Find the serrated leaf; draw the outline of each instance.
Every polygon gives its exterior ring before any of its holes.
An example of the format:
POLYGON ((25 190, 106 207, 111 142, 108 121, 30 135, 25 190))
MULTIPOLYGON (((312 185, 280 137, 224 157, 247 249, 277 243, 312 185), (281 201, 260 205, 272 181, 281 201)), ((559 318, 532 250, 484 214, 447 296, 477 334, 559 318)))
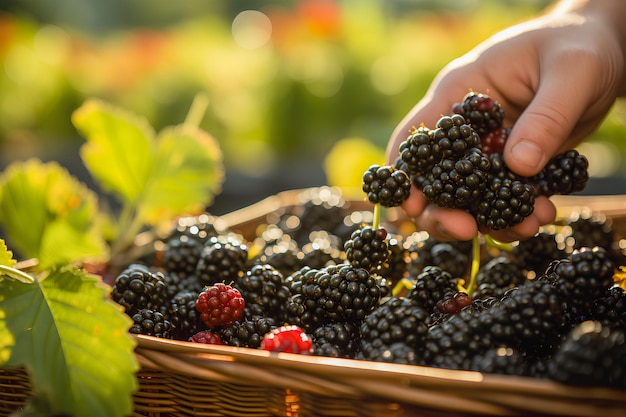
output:
POLYGON ((49 415, 66 414, 78 417, 113 417, 129 415, 133 407, 132 395, 137 389, 135 373, 139 367, 134 353, 135 341, 127 332, 131 321, 122 311, 120 306, 106 298, 106 288, 99 279, 72 268, 52 270, 48 276, 31 284, 9 279, 0 279, 0 365, 24 366, 30 371, 33 390, 37 395, 47 398, 50 406, 49 415))
POLYGON ((16 162, 10 165, 0 177, 0 221, 6 233, 6 238, 10 245, 25 258, 38 258, 40 268, 69 263, 87 258, 104 258, 107 253, 106 243, 101 234, 98 221, 98 202, 96 194, 75 178, 64 168, 55 162, 44 163, 35 159, 24 162, 16 162))
POLYGON ((0 238, 0 265, 2 265, 10 267, 14 266, 17 260, 13 259, 13 255, 12 251, 8 250, 8 249, 4 240, 0 238))
POLYGON ((224 170, 221 150, 216 140, 209 133, 187 124, 164 128, 157 137, 157 147, 154 168, 140 206, 141 212, 140 217, 148 224, 157 224, 164 221, 169 221, 177 215, 199 213, 212 203, 214 196, 220 192, 224 177, 224 170))
POLYGON ((77 130, 87 139, 80 151, 83 162, 91 174, 102 186, 106 190, 115 194, 125 202, 132 205, 137 202, 144 190, 147 180, 152 168, 154 148, 154 131, 146 119, 95 99, 89 99, 72 114, 72 121, 77 130))

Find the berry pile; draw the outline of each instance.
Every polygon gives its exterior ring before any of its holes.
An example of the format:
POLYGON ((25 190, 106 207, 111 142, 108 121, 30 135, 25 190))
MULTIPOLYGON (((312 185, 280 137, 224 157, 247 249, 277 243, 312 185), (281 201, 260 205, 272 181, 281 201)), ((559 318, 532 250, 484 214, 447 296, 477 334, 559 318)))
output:
POLYGON ((534 237, 504 246, 481 235, 469 242, 439 242, 408 221, 380 222, 381 207, 399 207, 408 196, 411 184, 419 187, 434 204, 470 211, 480 225, 495 231, 519 223, 532 212, 535 197, 578 192, 587 184, 587 159, 572 150, 556 157, 538 176, 523 179, 509 171, 501 154, 510 129, 503 127, 504 111, 496 101, 484 94, 470 93, 431 129, 420 125, 401 145, 394 167, 372 165, 363 176, 363 190, 375 210, 352 210, 335 188, 321 187, 302 194, 302 204, 269 212, 251 240, 219 225, 219 218, 207 215, 182 219, 168 235, 155 244, 155 253, 121 271, 116 280, 111 295, 133 319, 132 333, 197 343, 216 344, 282 352, 542 378, 570 384, 626 388, 626 256, 614 246, 615 236, 610 219, 585 212, 543 227, 534 237))

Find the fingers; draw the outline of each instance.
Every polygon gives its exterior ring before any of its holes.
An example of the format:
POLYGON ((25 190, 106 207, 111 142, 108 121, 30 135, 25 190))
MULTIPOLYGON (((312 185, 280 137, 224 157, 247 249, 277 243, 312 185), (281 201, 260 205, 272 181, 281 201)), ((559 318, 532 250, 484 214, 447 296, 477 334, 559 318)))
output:
POLYGON ((427 205, 417 221, 418 227, 428 232, 430 236, 438 240, 445 241, 461 240, 462 241, 470 240, 475 236, 478 231, 475 220, 471 214, 461 210, 451 209, 438 207, 434 205, 427 205))

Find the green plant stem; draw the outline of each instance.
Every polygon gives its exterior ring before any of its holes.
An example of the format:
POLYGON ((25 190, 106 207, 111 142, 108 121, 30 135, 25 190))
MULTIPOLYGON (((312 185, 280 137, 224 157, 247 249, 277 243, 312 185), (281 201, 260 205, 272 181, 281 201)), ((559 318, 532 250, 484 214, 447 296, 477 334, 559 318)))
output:
POLYGON ((199 126, 205 114, 208 107, 209 101, 209 96, 205 93, 199 93, 195 96, 184 122, 185 124, 197 127, 199 126))
POLYGON ((489 235, 484 235, 485 241, 486 244, 499 250, 507 252, 511 252, 513 247, 513 243, 507 243, 501 242, 495 239, 489 235))
POLYGON ((472 259, 470 271, 470 279, 469 283, 466 288, 467 294, 471 297, 476 288, 477 282, 477 277, 480 266, 480 245, 479 234, 477 233, 474 237, 472 241, 472 259))
POLYGON ((18 280, 24 283, 31 284, 35 282, 35 278, 20 270, 3 265, 0 265, 0 275, 7 275, 18 280))
POLYGON ((380 226, 380 222, 381 212, 380 214, 381 209, 380 204, 375 204, 374 207, 372 228, 375 230, 380 226))

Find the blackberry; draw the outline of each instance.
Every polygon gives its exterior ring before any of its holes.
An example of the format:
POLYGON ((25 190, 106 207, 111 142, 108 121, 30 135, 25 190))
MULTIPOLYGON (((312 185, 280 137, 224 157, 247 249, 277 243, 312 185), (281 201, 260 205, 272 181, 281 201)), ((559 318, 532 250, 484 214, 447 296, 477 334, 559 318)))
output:
POLYGON ((409 196, 411 186, 411 182, 407 173, 401 170, 397 170, 391 166, 381 166, 374 164, 363 174, 362 181, 362 189, 366 194, 369 201, 373 204, 379 204, 385 207, 399 207, 409 196))
POLYGON ((171 339, 171 334, 170 332, 172 327, 170 322, 164 315, 159 312, 148 309, 142 309, 132 315, 133 324, 129 330, 130 333, 147 335, 160 338, 171 339))
POLYGON ((507 140, 511 132, 511 128, 500 127, 493 130, 487 132, 481 135, 481 145, 480 147, 483 152, 488 155, 496 153, 502 154, 504 151, 504 147, 507 140))
POLYGON ((532 182, 537 184, 540 194, 547 196, 558 195, 567 195, 584 190, 589 179, 588 168, 588 161, 585 156, 580 154, 575 150, 569 150, 552 158, 540 173, 533 177, 532 182))
POLYGON ((520 223, 534 211, 534 204, 535 198, 532 186, 519 180, 514 180, 507 178, 500 178, 496 176, 491 176, 485 189, 482 197, 471 211, 479 225, 490 230, 501 230, 515 225, 520 223))
POLYGON ((441 159, 458 159, 468 154, 473 149, 480 148, 480 138, 477 132, 471 126, 467 124, 463 116, 454 114, 456 115, 444 116, 439 119, 436 124, 436 128, 430 132, 433 142, 437 146, 441 153, 441 159))
POLYGON ((131 317, 141 310, 146 309, 157 311, 163 314, 167 314, 168 304, 168 290, 163 272, 150 270, 147 266, 140 264, 131 264, 120 273, 115 280, 111 293, 111 298, 124 307, 126 313, 131 317))
POLYGON ((196 216, 183 216, 177 219, 175 226, 170 231, 165 241, 175 238, 179 238, 183 236, 196 240, 204 244, 209 238, 219 236, 228 233, 229 229, 225 226, 219 218, 208 213, 204 213, 196 216))
POLYGON ((239 241, 229 237, 212 237, 206 243, 201 253, 194 273, 203 284, 208 285, 223 282, 230 282, 243 275, 248 256, 248 250, 247 246, 239 241))
POLYGON ((615 240, 615 232, 613 228, 612 223, 606 216, 600 213, 588 213, 573 213, 571 217, 567 220, 567 226, 569 226, 569 234, 567 238, 570 243, 572 248, 577 249, 584 247, 592 247, 597 246, 602 247, 608 251, 612 250, 613 243, 615 240))
POLYGON ((549 278, 553 280, 569 310, 584 312, 588 311, 595 299, 605 294, 607 289, 613 285, 613 274, 616 267, 604 248, 597 247, 592 249, 588 248, 582 248, 575 251, 566 258, 553 262, 546 272, 549 278))
POLYGON ((426 127, 422 126, 411 133, 399 146, 399 158, 393 166, 397 169, 401 169, 411 176, 416 175, 422 175, 430 171, 435 164, 441 160, 443 154, 439 146, 435 141, 431 133, 426 127))
POLYGON ((479 314, 479 319, 488 330, 493 340, 497 343, 504 344, 533 356, 540 356, 550 352, 557 344, 563 331, 564 313, 559 292, 548 279, 541 277, 533 280, 528 280, 521 285, 508 291, 501 300, 479 314))
POLYGON ((560 382, 580 386, 599 386, 621 388, 626 388, 626 337, 622 330, 608 328, 595 321, 585 321, 577 326, 568 333, 559 349, 554 354, 548 368, 548 374, 550 379, 560 382))
POLYGON ((407 239, 409 246, 409 274, 414 276, 418 274, 427 266, 437 266, 451 274, 454 277, 464 277, 469 269, 471 249, 471 241, 461 241, 443 242, 428 236, 425 240, 419 240, 413 241, 407 239))
POLYGON ((200 331, 204 326, 200 318, 200 314, 195 307, 199 292, 182 292, 174 296, 170 302, 169 309, 169 313, 170 321, 172 326, 171 331, 172 337, 177 340, 187 340, 193 335, 200 331))
POLYGON ((259 348, 262 340, 265 335, 283 323, 277 323, 273 318, 259 317, 256 317, 235 322, 231 325, 219 330, 219 334, 223 344, 230 346, 254 348, 259 348))
POLYGON ((438 162, 426 176, 421 187, 424 194, 429 200, 441 207, 464 209, 468 209, 477 201, 481 199, 484 187, 487 182, 490 165, 489 159, 476 149, 472 149, 467 155, 459 158, 445 158, 438 162))
POLYGON ((603 326, 613 328, 619 328, 626 331, 626 291, 622 288, 618 286, 614 286, 606 290, 605 294, 604 294, 594 300, 590 308, 590 315, 593 320, 600 322, 603 326))
POLYGON ((162 264, 163 268, 170 273, 177 274, 183 277, 191 275, 195 272, 198 261, 202 251, 203 245, 200 241, 185 234, 180 234, 167 239, 165 249, 163 253, 162 264))
POLYGON ((445 294, 443 298, 436 303, 437 310, 441 313, 446 315, 453 314, 458 314, 464 308, 472 304, 473 300, 466 292, 459 291, 455 293, 449 293, 445 294))
POLYGON ((300 206, 301 210, 296 216, 298 221, 298 225, 290 230, 290 234, 298 243, 300 247, 309 241, 309 234, 313 231, 319 230, 332 231, 343 222, 344 217, 348 214, 345 201, 337 189, 330 187, 320 187, 307 190, 301 197, 302 203, 300 206))
POLYGON ((423 346, 428 327, 426 323, 429 314, 425 309, 406 297, 392 297, 372 311, 360 325, 361 343, 360 353, 365 360, 381 361, 387 359, 380 354, 395 344, 400 343, 411 348, 417 353, 423 346))
POLYGON ((511 257, 520 269, 534 272, 536 277, 542 275, 546 270, 548 266, 552 261, 560 259, 566 256, 565 251, 558 244, 555 233, 540 231, 532 237, 520 241, 511 249, 511 257))
POLYGON ((455 103, 451 109, 451 114, 459 114, 463 116, 465 120, 481 137, 487 133, 492 131, 502 126, 505 114, 503 109, 497 101, 485 94, 473 92, 468 92, 460 103, 455 103))
POLYGON ((414 286, 407 292, 407 297, 430 313, 435 312, 437 302, 443 299, 446 294, 453 294, 457 292, 457 280, 449 273, 436 266, 426 266, 423 271, 414 278, 414 286))
POLYGON ((277 322, 281 322, 285 319, 286 308, 290 295, 290 291, 282 274, 269 264, 259 264, 253 266, 241 277, 237 278, 233 285, 241 293, 242 297, 246 300, 244 313, 246 317, 258 316, 273 317, 277 322))
POLYGON ((346 259, 354 268, 363 268, 370 272, 373 272, 382 268, 389 258, 389 251, 387 241, 387 230, 381 226, 376 229, 369 225, 365 224, 359 229, 354 231, 349 240, 345 242, 344 246, 346 259))
POLYGON ((377 273, 379 275, 387 280, 390 286, 394 285, 402 279, 408 274, 409 264, 409 253, 408 249, 404 247, 401 236, 394 235, 389 237, 387 241, 389 252, 388 260, 377 273))
POLYGON ((478 287, 476 297, 484 298, 485 297, 494 297, 501 298, 505 292, 511 289, 523 284, 527 278, 522 269, 520 269, 518 264, 514 262, 508 257, 504 255, 500 255, 490 260, 485 264, 480 267, 476 278, 478 287))
POLYGON ((494 347, 480 353, 473 358, 470 370, 476 371, 484 373, 509 375, 526 376, 530 373, 525 357, 522 353, 515 349, 504 346, 502 347, 494 347))
POLYGON ((357 355, 356 359, 362 360, 366 360, 374 362, 382 362, 399 364, 418 365, 421 363, 420 353, 413 347, 403 342, 397 342, 390 345, 383 344, 378 339, 377 341, 364 343, 364 345, 357 355))
POLYGON ((326 356, 346 358, 354 358, 359 346, 360 335, 358 326, 352 323, 346 322, 337 322, 323 325, 317 328, 312 332, 312 336, 314 344, 314 355, 319 356, 326 356))
POLYGON ((356 323, 362 321, 379 303, 381 292, 377 279, 364 269, 342 264, 344 265, 332 265, 318 270, 305 267, 300 271, 289 278, 291 284, 290 288, 292 295, 288 308, 288 318, 291 322, 300 326, 306 331, 310 332, 324 324, 339 322, 345 322, 356 323))

